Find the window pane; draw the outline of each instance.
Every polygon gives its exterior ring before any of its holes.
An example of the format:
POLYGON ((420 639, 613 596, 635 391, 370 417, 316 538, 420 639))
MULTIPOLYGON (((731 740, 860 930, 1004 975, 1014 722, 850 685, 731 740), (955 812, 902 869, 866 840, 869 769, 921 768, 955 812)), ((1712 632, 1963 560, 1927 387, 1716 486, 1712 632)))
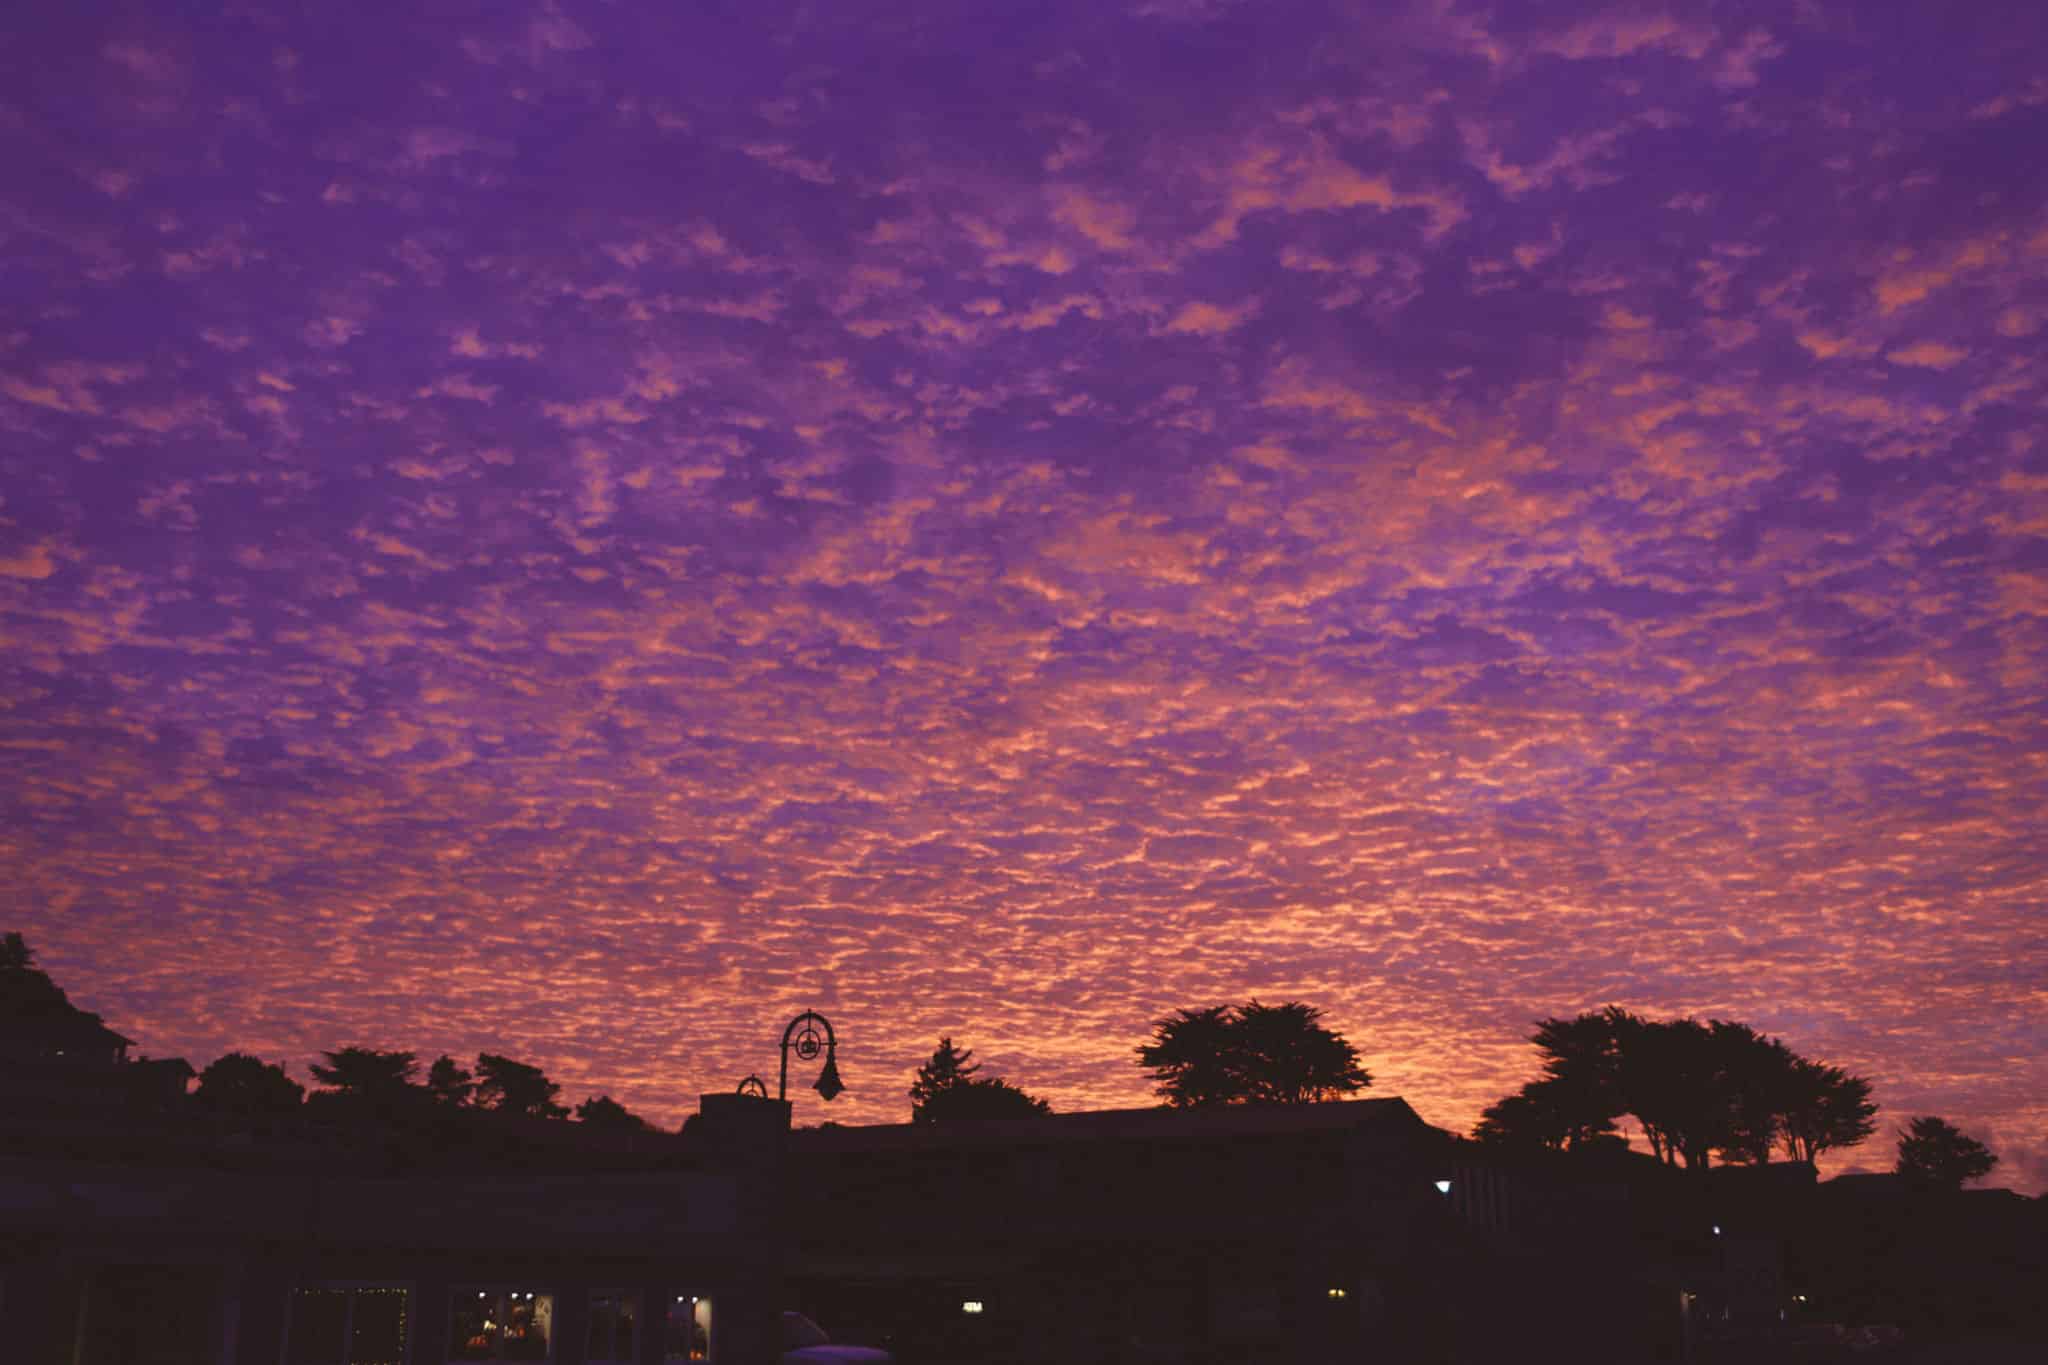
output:
POLYGON ((593 1362, 631 1362, 634 1358, 637 1296, 629 1294, 603 1293, 592 1295, 586 1353, 586 1358, 593 1362))
POLYGON ((353 1291, 349 1365, 404 1365, 407 1322, 407 1291, 393 1288, 366 1288, 353 1291))
POLYGON ((503 1359, 539 1360, 548 1358, 552 1332, 553 1296, 523 1290, 508 1296, 503 1334, 501 1340, 503 1359))
POLYGON ((347 1291, 299 1288, 292 1292, 289 1308, 287 1343, 285 1357, 289 1365, 337 1365, 343 1358, 347 1302, 347 1291))
POLYGON ((669 1302, 665 1338, 665 1360, 669 1363, 710 1360, 711 1299, 705 1297, 677 1296, 669 1302))
POLYGON ((502 1310, 498 1296, 485 1292, 457 1290, 450 1296, 450 1359, 462 1360, 495 1358, 502 1327, 502 1310))

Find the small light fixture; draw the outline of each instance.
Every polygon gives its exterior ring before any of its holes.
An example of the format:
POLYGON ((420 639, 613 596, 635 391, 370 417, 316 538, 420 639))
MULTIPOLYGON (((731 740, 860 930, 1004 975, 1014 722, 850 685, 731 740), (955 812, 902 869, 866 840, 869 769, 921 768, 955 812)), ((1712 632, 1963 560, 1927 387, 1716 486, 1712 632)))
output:
POLYGON ((1327 1291, 1327 1297, 1332 1300, 1341 1300, 1348 1297, 1348 1290, 1342 1287, 1336 1287, 1332 1286, 1327 1291))
POLYGON ((964 1314, 979 1315, 985 1313, 985 1304, 982 1300, 962 1300, 961 1310, 964 1314))
POLYGON ((1723 1231, 1721 1225, 1717 1224, 1712 1226, 1712 1234, 1717 1237, 1721 1236, 1723 1231))
POLYGON ((1452 1181, 1449 1179, 1439 1179, 1434 1182, 1436 1190, 1441 1194, 1448 1195, 1452 1188, 1452 1181))

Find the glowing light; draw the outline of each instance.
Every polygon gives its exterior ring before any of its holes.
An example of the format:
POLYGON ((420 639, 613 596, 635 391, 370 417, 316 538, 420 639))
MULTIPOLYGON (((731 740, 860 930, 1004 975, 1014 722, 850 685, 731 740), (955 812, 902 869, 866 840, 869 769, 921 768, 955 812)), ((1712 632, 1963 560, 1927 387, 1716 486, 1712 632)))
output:
POLYGON ((1452 1181, 1448 1179, 1438 1179, 1434 1183, 1437 1190, 1442 1194, 1448 1195, 1452 1187, 1452 1181))
POLYGON ((1722 1226, 1717 1224, 1712 1226, 1712 1234, 1717 1237, 1722 1235, 1722 1226))
POLYGON ((1332 1287, 1327 1290, 1327 1297, 1332 1300, 1341 1300, 1348 1297, 1348 1290, 1341 1287, 1332 1287))
POLYGON ((982 1314, 985 1310, 985 1302, 978 1300, 964 1300, 961 1304, 961 1311, 966 1314, 975 1315, 982 1314))

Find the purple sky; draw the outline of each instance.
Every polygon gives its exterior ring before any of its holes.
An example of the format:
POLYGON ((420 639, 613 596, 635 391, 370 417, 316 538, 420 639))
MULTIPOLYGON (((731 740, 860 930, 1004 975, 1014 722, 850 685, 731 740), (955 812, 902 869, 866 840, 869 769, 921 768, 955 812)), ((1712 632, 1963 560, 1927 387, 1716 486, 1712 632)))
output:
POLYGON ((408 4, 17 6, 0 29, 0 911, 73 995, 158 1055, 253 1050, 294 1068, 342 1043, 516 1055, 667 1122, 774 1058, 782 1022, 815 1006, 839 1027, 849 1094, 798 1119, 900 1120, 910 1073, 944 1031, 1062 1110, 1146 1102, 1132 1050, 1163 1012, 1252 996, 1311 1001, 1427 1119, 1459 1129, 1533 1071, 1532 1018, 1605 1006, 1738 1018, 1874 1080, 1885 1126, 1856 1159, 1882 1165, 1906 1115, 1941 1112, 2005 1154, 2004 1183, 2048 1186, 2048 674, 2048 175, 2048 9, 2036 3, 1619 6, 1225 2, 408 4))

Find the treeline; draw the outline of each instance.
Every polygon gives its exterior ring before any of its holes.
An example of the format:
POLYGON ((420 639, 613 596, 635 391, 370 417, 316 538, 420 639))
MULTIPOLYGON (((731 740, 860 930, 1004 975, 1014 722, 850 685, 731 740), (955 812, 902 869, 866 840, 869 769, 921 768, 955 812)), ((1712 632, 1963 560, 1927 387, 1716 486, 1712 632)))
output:
MULTIPOLYGON (((1586 1153, 1627 1149, 1619 1120, 1632 1117, 1657 1161, 1696 1170, 1711 1164, 1764 1164, 1776 1154, 1812 1165, 1825 1152, 1858 1146, 1875 1133, 1877 1109, 1868 1079, 1810 1058, 1738 1021, 1646 1018, 1611 1005, 1602 1011, 1539 1020, 1531 1040, 1542 1054, 1542 1074, 1486 1109, 1471 1136, 1491 1148, 1586 1153)), ((1354 1046, 1322 1023, 1320 1010, 1296 1001, 1271 1006, 1255 1001, 1179 1011, 1154 1021, 1151 1037, 1135 1050, 1162 1103, 1171 1107, 1296 1104, 1344 1099, 1372 1084, 1354 1046)), ((1031 1117, 1051 1112, 1047 1102, 1006 1081, 987 1075, 946 1035, 911 1086, 912 1122, 1031 1117)), ((1899 1132, 1894 1172, 1914 1185, 1952 1189, 1988 1173, 1999 1158, 1940 1117, 1919 1116, 1899 1132)))
POLYGON ((1869 1080, 1803 1057, 1784 1044, 1736 1021, 1683 1019, 1649 1020, 1612 1005, 1603 1011, 1540 1021, 1531 1040, 1543 1053, 1543 1075, 1487 1109, 1474 1135, 1484 1142, 1568 1149, 1618 1137, 1617 1118, 1633 1116, 1655 1156, 1670 1164, 1703 1167, 1715 1156, 1728 1163, 1761 1164, 1781 1147, 1789 1160, 1812 1162, 1824 1151, 1858 1145, 1875 1130, 1869 1080))
MULTIPOLYGON (((1472 1136, 1491 1147, 1572 1152, 1624 1149, 1619 1120, 1632 1117, 1658 1161, 1698 1169, 1713 1163, 1761 1164, 1778 1152, 1800 1163, 1865 1142, 1877 1128, 1870 1080, 1804 1056, 1738 1021, 1652 1020, 1611 1005, 1602 1011, 1539 1020, 1531 1040, 1541 1053, 1541 1074, 1486 1109, 1472 1136)), ((233 1119, 440 1120, 465 1115, 576 1122, 596 1131, 648 1132, 652 1126, 607 1095, 590 1096, 571 1111, 541 1067, 484 1051, 468 1067, 444 1053, 421 1072, 417 1053, 351 1045, 326 1053, 309 1068, 319 1088, 309 1092, 281 1066, 237 1050, 217 1059, 199 1073, 197 1088, 178 1102, 233 1119)), ((1180 1010, 1156 1020, 1135 1054, 1164 1106, 1279 1105, 1341 1100, 1372 1085, 1355 1046, 1323 1024, 1321 1010, 1298 1001, 1267 1005, 1256 1001, 1180 1010)), ((79 1008, 37 966, 20 934, 0 935, 0 1053, 47 1062, 122 1039, 79 1008)), ((944 1035, 909 1089, 913 1123, 1032 1118, 1051 1114, 1049 1102, 983 1070, 971 1052, 944 1035)), ((1894 1172, 1922 1186, 1953 1188, 1989 1173, 1999 1158, 1939 1116, 1918 1116, 1899 1132, 1894 1172)))
MULTIPOLYGON (((1539 1021, 1531 1040, 1542 1054, 1542 1074, 1486 1109, 1472 1136, 1486 1145, 1567 1151, 1626 1146, 1617 1121, 1632 1116, 1656 1159, 1696 1170, 1717 1159, 1726 1164, 1764 1164, 1779 1150, 1789 1160, 1814 1164, 1823 1152, 1858 1146, 1875 1132, 1877 1109, 1868 1079, 1810 1058, 1738 1021, 1681 1017, 1654 1021, 1612 1005, 1601 1011, 1539 1021)), ((1914 1185, 1954 1189, 1991 1171, 1998 1157, 1940 1117, 1920 1116, 1899 1132, 1893 1172, 1914 1185)))
POLYGON ((235 1116, 282 1116, 305 1108, 314 1115, 400 1117, 430 1109, 479 1111, 517 1118, 576 1121, 612 1131, 649 1131, 652 1126, 607 1095, 591 1096, 572 1110, 559 1101, 560 1087, 538 1067, 500 1054, 478 1053, 473 1070, 445 1054, 435 1059, 421 1079, 416 1053, 350 1046, 326 1053, 308 1068, 322 1088, 309 1093, 280 1066, 242 1052, 227 1053, 200 1072, 192 1100, 203 1109, 235 1116))

